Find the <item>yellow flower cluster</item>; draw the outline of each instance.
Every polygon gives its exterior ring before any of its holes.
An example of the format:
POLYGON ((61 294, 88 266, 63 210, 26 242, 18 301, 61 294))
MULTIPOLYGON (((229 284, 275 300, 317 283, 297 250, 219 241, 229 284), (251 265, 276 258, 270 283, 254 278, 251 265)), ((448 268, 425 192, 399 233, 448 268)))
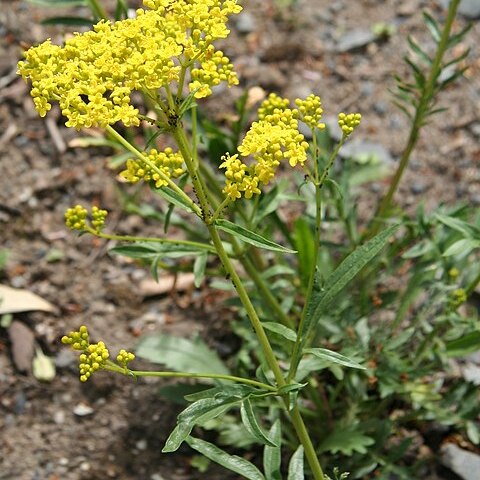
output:
POLYGON ((252 124, 238 149, 240 155, 244 157, 253 156, 254 163, 249 166, 243 163, 236 155, 223 157, 220 168, 225 168, 226 184, 223 191, 230 199, 235 200, 242 197, 242 192, 247 199, 261 192, 258 187, 260 183, 267 185, 273 177, 279 164, 283 160, 288 160, 290 166, 295 167, 299 162, 302 166, 307 158, 308 144, 298 129, 298 110, 286 108, 288 101, 271 94, 262 104, 259 109, 259 121, 252 124))
POLYGON ((205 60, 201 62, 201 67, 192 69, 191 74, 191 81, 189 85, 190 91, 195 91, 194 97, 201 98, 211 95, 212 92, 211 87, 218 85, 223 81, 227 82, 229 86, 237 85, 239 81, 228 58, 219 49, 217 52, 211 44, 207 50, 205 60))
POLYGON ((135 359, 135 355, 134 354, 123 349, 122 348, 116 358, 117 361, 121 366, 126 367, 128 363, 134 360, 135 359))
POLYGON ((139 159, 129 159, 126 163, 127 169, 119 174, 130 183, 136 183, 142 179, 147 182, 153 181, 156 188, 168 185, 167 181, 159 172, 168 178, 172 177, 176 178, 184 173, 182 153, 175 152, 169 146, 162 152, 158 152, 155 148, 144 154, 149 161, 149 164, 139 159))
POLYGON ((25 52, 25 60, 18 63, 18 73, 32 82, 31 95, 38 113, 43 117, 51 108, 52 102, 58 101, 63 115, 68 119, 65 125, 77 128, 98 126, 103 127, 122 121, 126 126, 139 125, 138 111, 131 103, 131 92, 157 90, 179 79, 181 69, 200 64, 200 68, 196 71, 193 89, 199 89, 205 95, 211 86, 224 80, 235 85, 236 77, 228 60, 221 52, 215 52, 211 44, 214 40, 226 37, 229 33, 226 23, 230 14, 238 13, 242 8, 233 0, 145 0, 143 4, 153 10, 138 9, 136 18, 116 22, 102 21, 95 25, 93 31, 78 34, 66 41, 64 47, 53 45, 49 40, 25 52))
POLYGON ((300 120, 304 122, 308 126, 312 129, 325 129, 325 123, 320 123, 323 111, 321 107, 321 101, 320 97, 312 94, 305 99, 296 99, 295 103, 300 113, 300 120))
POLYGON ((70 208, 66 210, 65 215, 65 222, 67 227, 73 230, 84 231, 87 224, 86 220, 88 213, 86 209, 80 205, 76 205, 75 207, 70 208))
MULTIPOLYGON (((69 345, 75 350, 82 352, 79 357, 79 363, 80 381, 85 382, 90 378, 92 374, 104 367, 110 357, 108 349, 103 341, 93 344, 89 343, 89 336, 87 326, 81 326, 78 331, 73 331, 62 337, 62 343, 69 345)), ((135 358, 134 354, 122 349, 117 356, 117 361, 122 367, 126 367, 127 363, 131 361, 135 358)))
MULTIPOLYGON (((65 222, 67 227, 73 230, 83 231, 88 227, 87 221, 88 211, 82 205, 77 205, 66 210, 65 215, 65 222)), ((91 222, 92 226, 96 232, 100 232, 104 225, 108 212, 93 205, 91 212, 92 221, 91 222)))
POLYGON ((360 123, 361 117, 361 113, 353 113, 347 114, 343 113, 339 113, 338 118, 338 123, 344 134, 346 136, 350 135, 353 131, 360 123))

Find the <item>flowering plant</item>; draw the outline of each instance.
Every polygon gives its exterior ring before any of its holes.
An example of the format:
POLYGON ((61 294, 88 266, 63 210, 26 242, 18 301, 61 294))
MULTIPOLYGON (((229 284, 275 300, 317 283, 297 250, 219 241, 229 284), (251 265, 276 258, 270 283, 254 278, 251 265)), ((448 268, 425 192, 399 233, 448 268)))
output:
MULTIPOLYGON (((164 237, 146 238, 111 234, 104 231, 108 212, 94 205, 89 211, 79 204, 65 212, 66 225, 72 230, 118 241, 134 242, 136 258, 156 258, 152 263, 154 275, 163 255, 173 252, 197 255, 193 267, 199 284, 210 256, 234 286, 244 313, 255 333, 256 363, 245 376, 214 372, 140 371, 129 367, 135 355, 122 349, 113 362, 105 342, 91 343, 85 325, 63 337, 62 341, 80 352, 80 381, 85 382, 99 369, 136 377, 147 376, 211 379, 216 385, 186 398, 192 402, 178 417, 177 426, 167 440, 164 451, 175 451, 184 441, 209 458, 249 479, 278 480, 283 469, 291 480, 299 480, 309 475, 316 480, 327 479, 318 454, 325 451, 362 452, 375 441, 350 425, 343 427, 339 450, 331 433, 318 447, 312 439, 312 432, 323 428, 307 428, 303 415, 313 415, 307 405, 314 404, 313 414, 332 416, 333 404, 339 392, 332 391, 326 406, 319 391, 326 395, 319 371, 328 370, 340 380, 344 378, 343 366, 353 371, 343 385, 349 391, 360 385, 363 374, 373 385, 382 375, 376 359, 358 360, 368 352, 368 343, 353 342, 341 353, 325 346, 336 345, 338 339, 319 348, 319 335, 329 329, 322 322, 338 295, 368 264, 381 271, 377 258, 399 226, 394 224, 379 233, 378 217, 365 234, 363 244, 351 234, 350 252, 328 273, 322 267, 320 231, 325 217, 325 199, 331 201, 337 184, 328 178, 339 150, 362 121, 359 113, 339 113, 340 140, 328 151, 320 150, 319 143, 323 130, 321 97, 313 94, 291 102, 273 93, 261 103, 254 121, 239 144, 222 156, 216 173, 199 153, 197 102, 212 94, 212 88, 222 83, 232 86, 240 83, 229 59, 214 43, 228 36, 227 20, 241 11, 236 0, 144 0, 145 9, 136 10, 136 17, 113 22, 101 19, 89 32, 77 34, 59 47, 49 40, 27 51, 17 70, 32 85, 31 94, 37 111, 43 118, 57 101, 69 128, 102 128, 131 154, 120 176, 129 183, 145 182, 171 205, 197 218, 204 233, 202 241, 164 237), (274 212, 282 197, 273 185, 280 171, 291 168, 300 171, 304 180, 298 189, 309 183, 314 213, 309 222, 297 220, 293 239, 284 223, 279 230, 290 244, 288 248, 268 237, 269 228, 262 229, 261 221, 275 225, 274 212), (193 428, 217 417, 235 407, 239 407, 242 424, 254 440, 264 445, 263 473, 254 464, 191 435, 193 428), (145 121, 173 140, 175 147, 138 149, 113 126, 140 127, 145 121), (292 262, 298 264, 301 284, 290 283, 287 303, 268 283, 269 276, 289 275, 292 262), (281 466, 282 440, 292 453, 287 468, 281 466), (267 433, 257 416, 266 409, 271 426, 267 433), (313 140, 308 144, 298 124, 303 123, 313 140), (294 434, 285 443, 282 433, 292 425, 294 434), (143 96, 143 103, 134 98, 137 91, 143 96), (272 274, 273 261, 281 266, 272 274), (308 465, 304 472, 304 456, 308 465)), ((467 297, 455 291, 456 304, 450 303, 447 310, 452 314, 467 297)), ((364 291, 375 282, 368 272, 363 274, 364 291)), ((388 205, 383 205, 378 215, 384 220, 388 205)), ((352 313, 339 305, 338 312, 352 313)), ((134 252, 126 247, 121 251, 126 254, 134 252)), ((340 216, 346 204, 339 203, 340 216)))

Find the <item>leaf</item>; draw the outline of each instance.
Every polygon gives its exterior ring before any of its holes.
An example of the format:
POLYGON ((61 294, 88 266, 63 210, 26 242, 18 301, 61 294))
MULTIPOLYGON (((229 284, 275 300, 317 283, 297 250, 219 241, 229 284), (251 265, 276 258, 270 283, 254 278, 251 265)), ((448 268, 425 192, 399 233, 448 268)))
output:
POLYGON ((391 235, 398 229, 399 225, 394 225, 380 233, 371 239, 365 244, 346 257, 342 262, 326 279, 324 287, 314 291, 311 297, 307 300, 308 304, 304 331, 302 332, 302 343, 304 343, 309 334, 327 308, 344 287, 374 258, 375 258, 387 242, 391 235))
POLYGON ((193 428, 194 424, 179 423, 171 433, 167 439, 165 445, 162 449, 162 453, 168 453, 175 452, 180 446, 187 438, 190 434, 193 428))
POLYGON ((367 447, 375 443, 374 439, 365 435, 354 426, 349 426, 345 427, 337 426, 335 430, 323 441, 319 447, 319 452, 329 452, 335 454, 340 452, 345 455, 350 456, 357 452, 361 454, 367 454, 367 447))
POLYGON ((153 189, 154 192, 167 201, 181 208, 189 213, 195 213, 195 212, 192 206, 193 200, 190 204, 184 197, 174 190, 167 186, 165 186, 158 189, 153 189))
MULTIPOLYGON (((408 36, 407 41, 412 51, 416 53, 427 65, 431 65, 432 61, 428 54, 420 47, 416 41, 412 36, 408 36)), ((410 64, 409 62, 410 66, 413 66, 410 64)))
POLYGON ((184 371, 194 373, 206 373, 229 374, 229 371, 224 364, 215 351, 212 350, 199 338, 191 340, 160 333, 155 335, 146 336, 139 342, 134 352, 140 357, 155 363, 163 364, 175 371, 184 371))
POLYGON ((249 480, 265 480, 265 478, 259 470, 250 462, 245 459, 235 455, 231 455, 212 444, 203 440, 189 436, 186 440, 189 446, 211 460, 249 480))
POLYGON ((194 284, 196 288, 200 287, 203 281, 205 275, 205 271, 207 262, 208 255, 206 252, 199 255, 195 260, 193 268, 194 278, 195 276, 194 284))
POLYGON ((275 446, 266 445, 264 448, 263 459, 264 471, 267 480, 281 480, 281 474, 280 470, 281 466, 281 424, 280 419, 277 419, 272 426, 268 434, 275 444, 275 446))
POLYGON ((210 388, 202 391, 191 394, 186 395, 185 399, 189 401, 195 401, 206 398, 224 398, 229 397, 231 398, 236 397, 241 400, 242 398, 246 398, 251 395, 255 393, 265 393, 265 392, 248 385, 236 384, 226 384, 221 386, 217 387, 210 388))
POLYGON ((338 364, 347 367, 359 369, 366 370, 366 368, 357 362, 345 356, 333 351, 327 349, 321 348, 308 348, 303 350, 307 354, 309 353, 317 357, 330 363, 338 364))
POLYGON ((302 445, 300 445, 291 457, 288 469, 288 475, 287 480, 304 480, 304 450, 302 445))
POLYGON ((247 397, 242 403, 240 413, 241 411, 241 417, 243 424, 249 433, 254 437, 262 444, 269 445, 275 448, 277 445, 274 441, 270 439, 258 422, 251 401, 247 397))
POLYGON ((453 229, 463 234, 467 238, 475 238, 480 239, 480 229, 472 224, 470 224, 460 219, 450 216, 437 213, 435 216, 440 222, 453 229))
POLYGON ((119 246, 109 249, 109 252, 122 255, 130 258, 141 259, 148 259, 152 260, 158 256, 172 258, 182 258, 187 255, 196 255, 205 253, 205 251, 212 251, 212 246, 208 244, 182 244, 172 243, 150 242, 136 242, 132 244, 119 246))
POLYGON ((23 289, 15 289, 4 285, 0 285, 0 314, 31 311, 38 311, 55 312, 57 307, 33 293, 23 289))
POLYGON ((462 254, 462 257, 467 255, 473 250, 480 247, 480 240, 476 240, 468 238, 464 238, 457 241, 450 245, 447 249, 443 254, 444 257, 455 255, 462 254))
POLYGON ((41 23, 43 25, 65 25, 82 26, 86 26, 90 27, 97 22, 93 19, 78 17, 62 16, 57 17, 52 17, 42 20, 41 23))
POLYGON ((451 341, 446 344, 447 355, 451 357, 455 357, 464 356, 474 352, 480 349, 480 331, 475 331, 467 334, 457 339, 451 341))
POLYGON ((437 43, 440 41, 441 37, 441 32, 436 21, 435 20, 428 12, 424 11, 423 12, 424 21, 432 36, 435 42, 437 43))
POLYGON ((402 258, 406 259, 420 257, 430 252, 434 252, 437 248, 433 242, 429 240, 423 240, 412 247, 402 254, 402 258))
POLYGON ((278 244, 263 237, 258 234, 224 219, 216 219, 215 224, 219 229, 228 233, 250 244, 264 249, 286 253, 296 253, 296 251, 288 249, 278 244))
POLYGON ((292 342, 296 342, 297 336, 295 332, 291 329, 281 324, 273 322, 262 322, 262 324, 265 329, 273 332, 292 342))

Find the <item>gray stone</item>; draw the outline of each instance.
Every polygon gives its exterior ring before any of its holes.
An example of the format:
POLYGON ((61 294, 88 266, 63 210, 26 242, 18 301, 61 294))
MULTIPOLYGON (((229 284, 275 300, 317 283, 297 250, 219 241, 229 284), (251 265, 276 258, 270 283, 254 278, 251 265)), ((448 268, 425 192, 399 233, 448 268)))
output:
POLYGON ((375 34, 371 30, 367 29, 361 29, 359 28, 357 29, 350 30, 341 37, 338 41, 336 49, 337 51, 342 53, 362 48, 375 40, 375 34))
POLYGON ((250 33, 255 30, 256 25, 255 18, 248 12, 244 11, 237 16, 236 26, 237 30, 241 33, 246 34, 250 33))
POLYGON ((416 195, 423 193, 427 189, 427 185, 424 182, 420 181, 415 181, 411 184, 410 188, 411 192, 416 195))
POLYGON ((447 467, 464 480, 471 480, 478 478, 478 474, 480 471, 480 456, 474 453, 462 449, 456 445, 448 442, 442 449, 440 459, 441 463, 447 467))
POLYGON ((340 149, 339 156, 342 158, 350 157, 361 161, 369 157, 374 157, 379 164, 390 166, 394 164, 394 159, 388 150, 381 144, 369 141, 365 141, 357 139, 348 142, 340 149))
MULTIPOLYGON (((469 19, 480 19, 480 0, 462 0, 457 11, 464 16, 469 19)), ((440 0, 442 7, 447 8, 450 2, 449 0, 440 0)))

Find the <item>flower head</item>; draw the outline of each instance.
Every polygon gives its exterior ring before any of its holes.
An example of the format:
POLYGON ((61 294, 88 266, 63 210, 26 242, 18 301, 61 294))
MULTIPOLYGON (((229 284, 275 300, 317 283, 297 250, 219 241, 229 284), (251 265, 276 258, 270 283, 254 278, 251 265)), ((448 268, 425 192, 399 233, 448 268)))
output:
POLYGON ((361 113, 353 113, 347 114, 343 113, 339 113, 338 118, 338 123, 344 134, 346 136, 350 135, 353 131, 360 123, 361 117, 361 113))

